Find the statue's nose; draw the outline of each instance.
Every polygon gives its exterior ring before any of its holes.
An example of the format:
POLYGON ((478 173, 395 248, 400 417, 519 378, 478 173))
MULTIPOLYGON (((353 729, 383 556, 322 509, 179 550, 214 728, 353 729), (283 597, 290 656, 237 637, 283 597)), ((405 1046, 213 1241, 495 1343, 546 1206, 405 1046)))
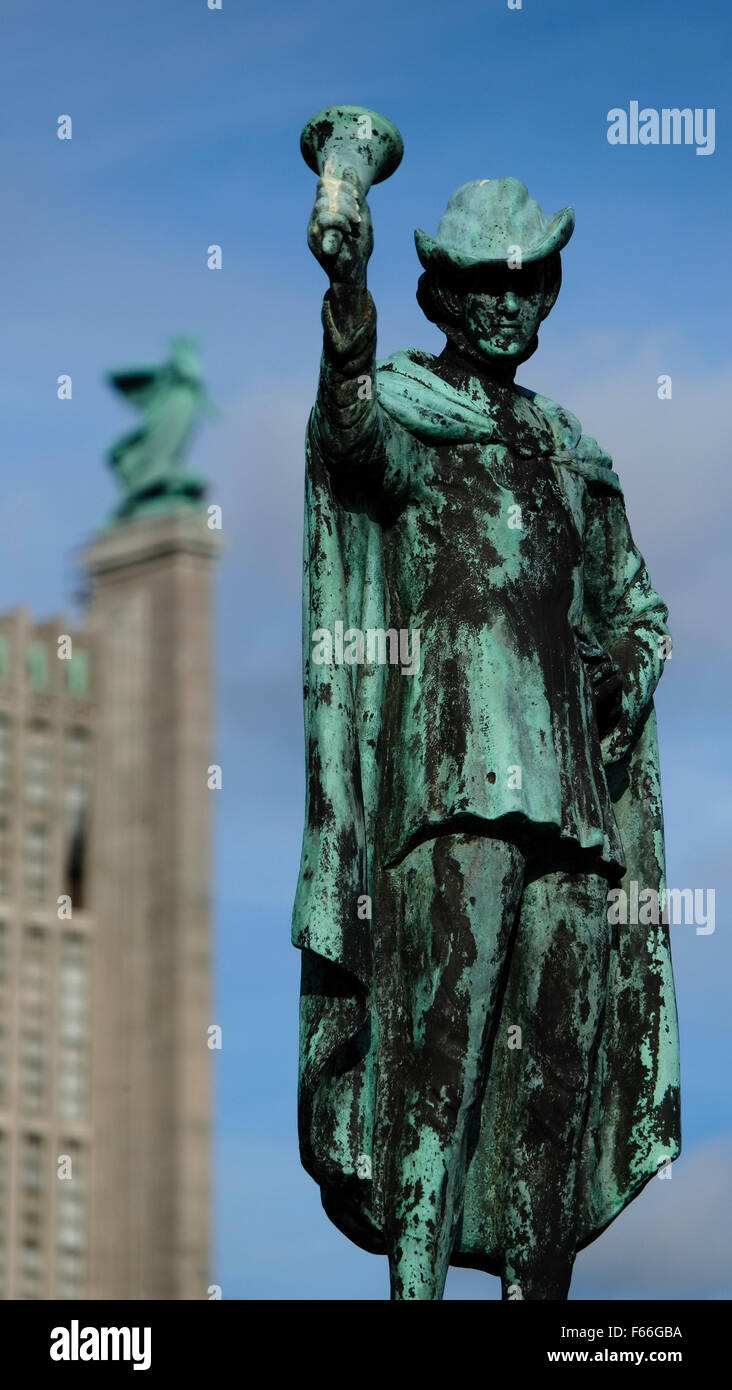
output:
POLYGON ((510 290, 503 296, 503 311, 510 316, 515 316, 518 312, 519 306, 519 302, 518 298, 514 292, 510 290))

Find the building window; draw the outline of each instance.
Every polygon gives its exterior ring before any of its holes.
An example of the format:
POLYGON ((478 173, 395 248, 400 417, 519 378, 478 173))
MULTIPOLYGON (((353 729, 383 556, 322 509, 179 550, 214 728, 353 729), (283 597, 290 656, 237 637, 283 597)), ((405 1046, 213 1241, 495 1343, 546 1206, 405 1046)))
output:
POLYGON ((21 1074, 20 1080, 23 1108, 26 1113, 36 1112, 42 1108, 44 1100, 45 1090, 46 1053, 44 1032, 40 1029, 26 1029, 22 1031, 20 1060, 21 1074))
POLYGON ((48 852, 48 839, 46 828, 39 824, 32 824, 25 829, 25 888, 28 902, 39 904, 45 902, 47 891, 48 852))
POLYGON ((68 774, 77 781, 84 781, 88 778, 89 764, 89 752, 90 740, 88 730, 80 725, 71 728, 66 735, 65 744, 65 757, 68 774))
POLYGON ((23 1023, 20 1039, 20 1102, 24 1113, 34 1114, 42 1110, 47 1101, 48 1038, 46 1028, 48 1004, 47 935, 43 929, 34 926, 25 928, 22 940, 21 984, 21 1016, 23 1023))
POLYGON ((78 1141, 61 1139, 61 1151, 71 1157, 71 1177, 58 1182, 56 1217, 57 1221, 56 1233, 57 1285, 58 1297, 63 1299, 78 1298, 82 1293, 86 1275, 86 1261, 88 1237, 87 1220, 87 1206, 84 1161, 85 1156, 78 1141))
POLYGON ((42 1190, 43 1182, 43 1173, 42 1169, 44 1144, 41 1136, 36 1134, 26 1134, 23 1138, 20 1167, 20 1180, 21 1190, 25 1193, 37 1194, 42 1190))
POLYGON ((28 746, 26 766, 26 797, 28 802, 35 805, 45 804, 49 797, 51 778, 51 760, 47 726, 41 723, 36 723, 31 727, 28 737, 28 746))
POLYGON ((85 696, 88 692, 88 661, 86 652, 76 650, 67 663, 67 688, 70 695, 85 696))
POLYGON ((47 980, 46 963, 46 932, 42 927, 29 926, 24 929, 22 941, 22 955, 21 974, 24 999, 24 1012, 41 1013, 47 980))
POLYGON ((0 796, 6 796, 10 790, 12 775, 12 730, 10 718, 4 712, 0 717, 0 796))
POLYGON ((48 656, 46 646, 41 643, 32 643, 27 650, 27 674, 30 685, 33 689, 42 691, 48 689, 49 683, 49 677, 48 656))
POLYGON ((64 821, 65 825, 64 868, 65 879, 63 891, 70 896, 74 907, 81 910, 85 905, 86 858, 87 834, 87 810, 89 790, 89 739, 87 731, 82 726, 71 729, 66 739, 64 769, 64 821))
POLYGON ((7 898, 10 894, 10 849, 8 819, 0 814, 0 899, 7 898))
POLYGON ((21 1299, 31 1299, 41 1297, 43 1272, 42 1255, 42 1233, 47 1185, 45 1169, 46 1159, 46 1147, 41 1135, 26 1132, 22 1137, 19 1169, 20 1189, 18 1241, 18 1261, 19 1295, 21 1299))
POLYGON ((59 978, 58 1099, 59 1112, 63 1118, 77 1120, 83 1118, 87 1109, 87 1070, 89 983, 87 954, 89 945, 81 933, 70 933, 62 937, 59 978))

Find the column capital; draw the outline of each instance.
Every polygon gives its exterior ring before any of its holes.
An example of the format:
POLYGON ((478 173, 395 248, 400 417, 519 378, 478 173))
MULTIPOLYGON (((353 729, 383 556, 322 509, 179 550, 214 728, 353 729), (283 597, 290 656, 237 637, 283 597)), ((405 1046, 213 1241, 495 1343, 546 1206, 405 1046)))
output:
POLYGON ((155 515, 120 522, 97 536, 81 553, 81 561, 87 573, 95 578, 112 571, 152 562, 171 554, 187 553, 214 559, 222 548, 222 538, 220 532, 208 528, 206 512, 182 507, 155 515))

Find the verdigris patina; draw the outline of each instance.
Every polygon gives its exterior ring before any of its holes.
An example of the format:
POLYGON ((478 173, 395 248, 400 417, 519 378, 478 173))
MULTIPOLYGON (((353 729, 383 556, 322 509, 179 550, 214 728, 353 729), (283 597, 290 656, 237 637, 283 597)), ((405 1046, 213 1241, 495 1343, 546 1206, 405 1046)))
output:
POLYGON ((320 1186, 326 1213, 355 1243, 388 1256, 393 1299, 441 1299, 449 1264, 477 1267, 502 1277, 503 1298, 566 1299, 576 1252, 596 1237, 679 1149, 678 1036, 667 924, 618 925, 611 907, 619 889, 664 891, 663 823, 653 694, 669 649, 667 615, 629 530, 620 482, 609 457, 569 411, 513 381, 560 291, 560 255, 575 227, 570 207, 549 218, 514 177, 467 183, 451 197, 436 238, 417 230, 420 307, 447 336, 443 352, 401 351, 376 367, 376 312, 365 279, 373 238, 365 188, 397 165, 402 143, 388 121, 361 108, 333 108, 310 121, 301 139, 304 156, 321 175, 308 233, 309 247, 329 275, 319 387, 307 434, 304 593, 307 806, 292 938, 302 952, 299 1120, 302 1163, 320 1186))
POLYGON ((196 342, 188 336, 172 340, 169 360, 158 367, 133 368, 111 373, 107 379, 144 417, 142 427, 123 438, 110 450, 109 461, 123 489, 123 497, 113 516, 113 522, 145 512, 165 510, 174 505, 197 504, 206 490, 203 480, 182 470, 181 459, 200 417, 213 411, 203 381, 196 342))

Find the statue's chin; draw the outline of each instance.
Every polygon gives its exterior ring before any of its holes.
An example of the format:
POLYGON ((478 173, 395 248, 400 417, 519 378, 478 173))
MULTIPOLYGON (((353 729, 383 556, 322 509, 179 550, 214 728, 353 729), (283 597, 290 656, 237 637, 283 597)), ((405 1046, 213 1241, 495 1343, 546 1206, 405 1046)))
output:
POLYGON ((493 339, 486 338, 464 339, 464 347, 472 358, 489 370, 501 372, 510 372, 533 355, 538 346, 538 334, 528 341, 518 337, 510 342, 503 341, 499 344, 493 339))
POLYGON ((530 341, 522 336, 509 333, 503 333, 499 335, 492 335, 488 337, 480 337, 476 335, 471 341, 476 351, 487 358, 497 361, 515 361, 529 346, 530 341))

